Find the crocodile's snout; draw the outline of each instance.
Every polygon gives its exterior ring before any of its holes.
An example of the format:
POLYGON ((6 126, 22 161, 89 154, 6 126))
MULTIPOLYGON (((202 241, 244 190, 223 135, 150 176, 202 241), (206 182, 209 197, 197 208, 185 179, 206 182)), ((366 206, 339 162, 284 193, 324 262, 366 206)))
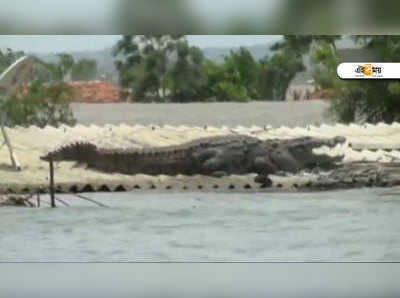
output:
POLYGON ((342 144, 346 142, 346 138, 341 136, 338 136, 333 139, 333 140, 335 144, 342 144))
POLYGON ((328 147, 332 148, 339 144, 342 144, 346 142, 346 138, 341 136, 336 136, 338 137, 335 137, 327 141, 324 145, 328 146, 328 147))

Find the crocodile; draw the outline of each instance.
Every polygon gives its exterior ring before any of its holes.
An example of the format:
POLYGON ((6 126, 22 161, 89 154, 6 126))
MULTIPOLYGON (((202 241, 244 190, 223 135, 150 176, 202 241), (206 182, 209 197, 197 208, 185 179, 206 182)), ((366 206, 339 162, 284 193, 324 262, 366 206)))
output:
POLYGON ((313 153, 313 149, 323 146, 333 147, 346 141, 344 137, 337 137, 329 139, 306 137, 285 140, 277 139, 261 140, 257 138, 245 135, 227 135, 201 138, 179 145, 171 146, 140 148, 119 148, 115 149, 99 148, 94 144, 89 142, 78 142, 63 146, 41 157, 45 161, 74 161, 85 164, 87 168, 109 173, 118 173, 132 175, 138 174, 157 175, 192 175, 196 174, 219 177, 232 174, 240 175, 253 173, 257 174, 255 181, 265 186, 269 186, 273 183, 268 176, 272 174, 283 173, 295 173, 301 170, 320 168, 331 168, 338 162, 342 160, 343 156, 332 157, 324 154, 320 155, 313 153))

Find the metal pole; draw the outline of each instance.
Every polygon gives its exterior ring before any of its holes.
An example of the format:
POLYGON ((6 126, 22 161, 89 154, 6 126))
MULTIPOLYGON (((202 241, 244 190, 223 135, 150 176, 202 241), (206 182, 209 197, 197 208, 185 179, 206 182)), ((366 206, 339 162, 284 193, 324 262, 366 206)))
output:
POLYGON ((50 171, 50 191, 51 203, 51 207, 54 208, 56 207, 55 200, 55 196, 54 179, 54 169, 53 160, 51 160, 49 161, 50 171))
POLYGON ((20 171, 21 169, 20 163, 19 163, 18 159, 13 151, 13 149, 7 133, 4 124, 4 115, 0 115, 0 117, 3 119, 0 119, 1 123, 0 126, 2 134, 4 139, 4 143, 6 144, 9 151, 9 153, 12 165, 16 170, 20 171))
POLYGON ((37 193, 37 207, 40 207, 40 195, 41 194, 37 193))

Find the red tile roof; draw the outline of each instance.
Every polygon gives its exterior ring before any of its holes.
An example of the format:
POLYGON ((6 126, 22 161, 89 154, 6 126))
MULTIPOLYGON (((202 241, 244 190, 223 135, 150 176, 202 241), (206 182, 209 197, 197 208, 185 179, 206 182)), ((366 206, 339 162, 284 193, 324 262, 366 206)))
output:
POLYGON ((121 92, 122 92, 121 88, 109 81, 76 81, 69 84, 74 88, 75 94, 74 102, 102 103, 113 103, 121 101, 120 96, 121 92))

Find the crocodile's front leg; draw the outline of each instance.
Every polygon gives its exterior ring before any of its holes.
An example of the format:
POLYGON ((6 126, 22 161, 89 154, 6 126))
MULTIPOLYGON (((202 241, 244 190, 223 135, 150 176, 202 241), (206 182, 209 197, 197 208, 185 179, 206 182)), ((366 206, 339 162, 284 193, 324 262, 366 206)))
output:
POLYGON ((254 180, 256 183, 260 183, 262 188, 267 187, 271 187, 273 183, 271 179, 266 175, 257 175, 254 180))
MULTIPOLYGON (((198 170, 198 172, 202 174, 214 176, 215 172, 217 177, 218 175, 218 171, 222 173, 224 169, 220 168, 221 163, 218 157, 220 151, 215 148, 209 148, 205 149, 200 149, 195 153, 191 156, 195 162, 195 166, 198 170)), ((222 174, 219 176, 223 176, 222 174)))
POLYGON ((275 165, 271 162, 270 158, 266 155, 263 156, 259 156, 255 158, 252 170, 253 173, 254 171, 257 175, 254 180, 256 183, 260 183, 262 187, 268 187, 272 186, 272 181, 269 177, 270 174, 275 174, 278 170, 275 165))
POLYGON ((229 175, 228 174, 226 171, 215 171, 210 175, 217 178, 225 177, 229 175))
POLYGON ((200 150, 194 156, 199 169, 200 169, 200 173, 216 177, 221 177, 226 176, 232 174, 243 174, 247 173, 248 166, 246 161, 247 157, 245 153, 245 148, 224 147, 222 146, 219 148, 211 148, 200 150))

